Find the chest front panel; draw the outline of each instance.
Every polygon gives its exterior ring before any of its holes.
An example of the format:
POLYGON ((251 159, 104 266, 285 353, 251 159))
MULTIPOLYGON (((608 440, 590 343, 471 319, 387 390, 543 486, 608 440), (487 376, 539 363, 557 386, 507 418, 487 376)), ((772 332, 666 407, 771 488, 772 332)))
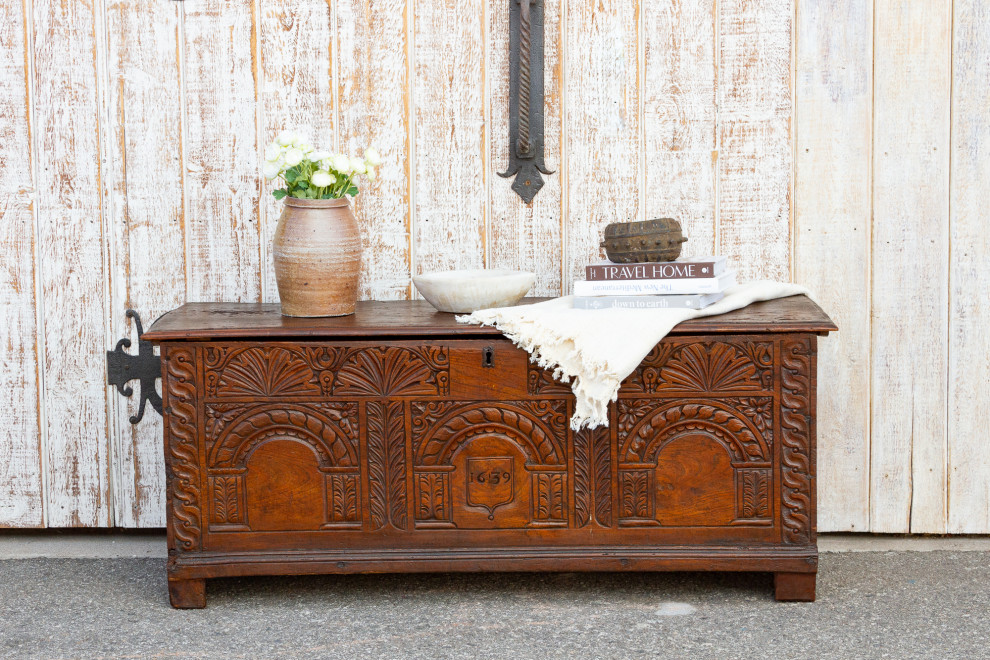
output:
POLYGON ((300 549, 334 546, 357 548, 526 545, 549 539, 573 545, 628 544, 813 543, 813 427, 815 337, 810 334, 671 336, 659 344, 622 386, 607 428, 573 433, 569 426, 574 401, 569 388, 529 361, 527 355, 503 339, 449 339, 377 341, 273 341, 171 342, 164 344, 167 460, 169 466, 170 530, 179 551, 252 549, 256 547, 300 549))

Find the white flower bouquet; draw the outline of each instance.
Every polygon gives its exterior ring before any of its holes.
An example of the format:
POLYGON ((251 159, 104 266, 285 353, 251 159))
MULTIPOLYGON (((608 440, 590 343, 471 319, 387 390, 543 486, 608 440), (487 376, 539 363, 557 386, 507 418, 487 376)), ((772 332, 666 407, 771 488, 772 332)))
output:
POLYGON ((382 162, 377 150, 370 148, 364 151, 364 159, 315 150, 297 131, 283 131, 266 149, 263 173, 268 181, 279 179, 286 185, 272 192, 273 196, 280 200, 288 196, 304 199, 332 199, 357 195, 359 190, 354 181, 356 176, 363 175, 373 182, 376 175, 376 169, 382 162))

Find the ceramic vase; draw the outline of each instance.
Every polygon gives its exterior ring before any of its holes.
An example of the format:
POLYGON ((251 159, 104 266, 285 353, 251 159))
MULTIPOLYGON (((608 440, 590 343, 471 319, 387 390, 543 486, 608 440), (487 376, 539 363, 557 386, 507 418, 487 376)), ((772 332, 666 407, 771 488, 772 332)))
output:
POLYGON ((275 273, 283 315, 297 317, 343 316, 354 312, 356 302, 361 260, 361 244, 360 233, 347 198, 316 200, 287 197, 274 235, 273 248, 275 273))

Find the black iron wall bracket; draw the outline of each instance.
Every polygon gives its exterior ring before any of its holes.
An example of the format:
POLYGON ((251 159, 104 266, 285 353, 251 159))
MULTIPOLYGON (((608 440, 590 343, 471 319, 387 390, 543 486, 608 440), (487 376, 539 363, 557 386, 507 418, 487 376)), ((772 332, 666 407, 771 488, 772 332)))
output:
POLYGON ((546 168, 544 157, 544 0, 511 0, 510 5, 510 46, 509 143, 510 161, 507 170, 499 175, 506 178, 516 175, 512 188, 527 204, 531 203, 537 193, 545 185, 541 173, 549 175, 554 173, 546 168))
POLYGON ((153 344, 142 339, 143 329, 140 317, 134 310, 129 309, 125 312, 127 317, 134 319, 139 337, 138 355, 128 354, 122 349, 131 347, 131 340, 126 338, 119 340, 113 351, 107 351, 107 367, 108 383, 115 386, 122 395, 130 397, 134 391, 127 383, 132 380, 140 380, 140 399, 138 414, 129 418, 131 424, 138 424, 143 417, 147 401, 161 416, 162 412, 162 400, 156 389, 156 381, 161 375, 161 358, 155 354, 153 344))

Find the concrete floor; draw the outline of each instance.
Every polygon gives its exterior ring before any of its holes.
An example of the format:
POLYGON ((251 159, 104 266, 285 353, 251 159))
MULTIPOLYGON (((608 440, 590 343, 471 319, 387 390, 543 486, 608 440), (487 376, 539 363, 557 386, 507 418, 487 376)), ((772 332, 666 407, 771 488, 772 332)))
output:
POLYGON ((929 552, 907 551, 824 553, 821 558, 817 602, 809 604, 775 603, 769 574, 519 574, 249 578, 208 581, 206 610, 180 611, 168 607, 163 561, 159 558, 71 559, 53 557, 0 560, 0 657, 7 658, 541 658, 950 658, 990 658, 990 552, 941 548, 929 552))
MULTIPOLYGON (((0 559, 53 558, 165 558, 167 554, 165 530, 66 530, 0 530, 0 559)), ((821 552, 934 551, 979 551, 990 552, 990 536, 931 536, 881 535, 846 533, 830 533, 818 535, 818 545, 821 552)))

